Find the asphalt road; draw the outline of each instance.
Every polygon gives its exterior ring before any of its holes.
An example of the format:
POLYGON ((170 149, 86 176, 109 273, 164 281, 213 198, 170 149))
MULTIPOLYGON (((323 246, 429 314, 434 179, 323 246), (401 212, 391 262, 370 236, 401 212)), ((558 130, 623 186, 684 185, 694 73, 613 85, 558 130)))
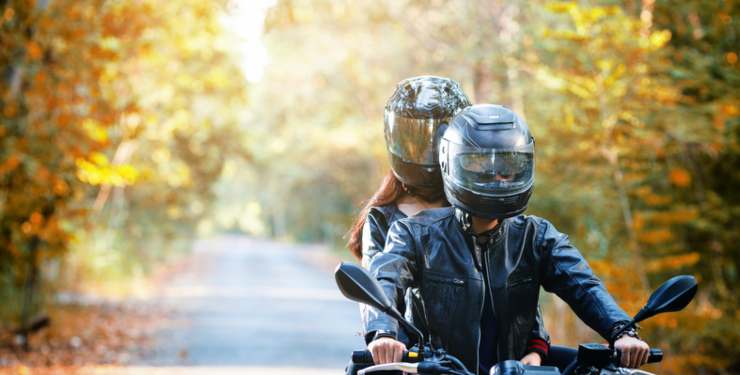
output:
POLYGON ((320 247, 293 245, 238 236, 228 236, 196 243, 193 255, 183 270, 177 273, 162 289, 158 301, 173 312, 173 321, 161 329, 155 338, 155 352, 142 365, 160 368, 197 369, 221 369, 225 372, 246 373, 341 374, 351 352, 364 346, 360 336, 359 311, 356 304, 343 298, 336 288, 331 270, 310 260, 322 255, 320 247))

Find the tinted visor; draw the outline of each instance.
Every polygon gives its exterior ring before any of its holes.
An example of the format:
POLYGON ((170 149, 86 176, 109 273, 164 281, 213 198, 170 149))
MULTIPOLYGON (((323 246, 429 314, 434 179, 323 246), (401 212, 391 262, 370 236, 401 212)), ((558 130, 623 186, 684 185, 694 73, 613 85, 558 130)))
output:
POLYGON ((480 149, 450 144, 450 175, 456 183, 469 190, 479 194, 494 196, 507 196, 527 190, 533 184, 534 168, 534 143, 530 143, 513 149, 500 150, 494 149, 480 149))
POLYGON ((426 119, 417 119, 400 116, 391 111, 386 111, 385 128, 385 137, 388 150, 405 162, 410 163, 424 165, 436 166, 438 162, 437 148, 439 139, 438 134, 438 130, 441 124, 448 122, 449 118, 437 119, 428 118, 426 119))

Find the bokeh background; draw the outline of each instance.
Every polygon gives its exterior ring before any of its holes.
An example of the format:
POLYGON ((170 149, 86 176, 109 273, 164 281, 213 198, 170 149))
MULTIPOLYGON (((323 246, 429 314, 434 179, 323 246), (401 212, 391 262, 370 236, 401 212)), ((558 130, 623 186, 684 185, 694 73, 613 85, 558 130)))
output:
MULTIPOLYGON (((0 0, 0 346, 0 367, 84 364, 86 351, 65 338, 62 346, 46 345, 77 317, 93 320, 106 315, 95 303, 80 304, 80 295, 122 301, 145 294, 161 271, 192 255, 193 241, 218 234, 322 245, 321 257, 351 259, 343 244, 352 219, 389 169, 382 133, 383 106, 399 80, 424 73, 455 78, 473 101, 505 104, 526 117, 536 139, 537 180, 529 212, 549 219, 575 243, 627 312, 636 313, 651 289, 674 274, 693 274, 700 282, 699 296, 684 312, 656 317, 643 325, 642 337, 671 353, 657 369, 662 373, 740 374, 740 329, 737 291, 740 233, 738 134, 739 117, 738 20, 740 6, 733 0, 520 1, 508 0, 302 0, 126 1, 0 0), (56 332, 33 340, 38 331, 56 332), (73 354, 54 357, 57 350, 73 354)), ((543 293, 547 324, 555 342, 571 344, 597 339, 562 302, 543 293)), ((119 324, 136 326, 137 318, 119 324)), ((129 350, 113 344, 111 351, 129 350)))

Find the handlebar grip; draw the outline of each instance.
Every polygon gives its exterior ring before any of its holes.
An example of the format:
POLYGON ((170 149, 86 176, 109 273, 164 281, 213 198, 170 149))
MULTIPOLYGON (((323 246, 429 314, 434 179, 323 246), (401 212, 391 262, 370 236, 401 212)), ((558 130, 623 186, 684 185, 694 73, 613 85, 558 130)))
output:
MULTIPOLYGON (((359 351, 353 351, 352 356, 352 362, 355 364, 367 364, 372 365, 374 363, 371 352, 368 350, 363 350, 359 351)), ((402 357, 402 362, 409 362, 411 363, 418 362, 422 359, 418 352, 410 351, 404 351, 402 357)))
MULTIPOLYGON (((661 362, 664 354, 662 350, 657 348, 651 348, 647 362, 648 363, 654 363, 661 362)), ((621 353, 618 349, 617 352, 615 359, 615 363, 620 363, 621 361, 621 353)))
POLYGON ((663 351, 660 349, 656 348, 652 348, 651 347, 650 352, 648 359, 648 363, 654 363, 661 362, 663 358, 663 351))
POLYGON ((371 352, 368 350, 361 350, 359 351, 353 351, 352 356, 352 362, 356 364, 373 364, 373 360, 371 352))

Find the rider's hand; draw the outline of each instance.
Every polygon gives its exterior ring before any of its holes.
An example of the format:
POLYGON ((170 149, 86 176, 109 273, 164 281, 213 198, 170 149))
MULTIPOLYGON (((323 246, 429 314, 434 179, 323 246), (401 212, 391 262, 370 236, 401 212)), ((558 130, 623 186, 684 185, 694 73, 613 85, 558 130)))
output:
POLYGON ((396 362, 400 362, 402 358, 403 353, 406 348, 404 344, 390 337, 381 337, 371 342, 368 346, 368 348, 372 355, 375 364, 382 364, 396 362))
POLYGON ((621 351, 621 365, 625 367, 636 368, 646 363, 650 353, 650 349, 647 343, 639 339, 625 335, 615 342, 614 347, 621 351))
POLYGON ((540 366, 542 361, 542 357, 538 354, 540 353, 532 352, 523 357, 520 361, 521 363, 525 365, 536 366, 540 366))

